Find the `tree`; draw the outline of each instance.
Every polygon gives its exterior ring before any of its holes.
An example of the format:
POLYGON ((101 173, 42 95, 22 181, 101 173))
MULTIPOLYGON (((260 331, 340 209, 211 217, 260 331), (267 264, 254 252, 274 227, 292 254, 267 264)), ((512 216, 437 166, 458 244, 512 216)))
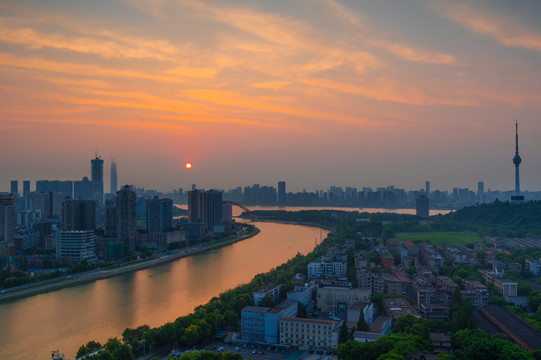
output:
POLYGON ((356 327, 358 331, 364 331, 364 332, 369 330, 369 327, 365 319, 363 312, 361 312, 356 327))
POLYGON ((258 305, 260 307, 273 307, 277 304, 276 303, 270 296, 266 296, 262 298, 258 305))
POLYGON ((306 306, 300 302, 298 302, 298 308, 297 317, 300 318, 307 318, 308 316, 306 306))
POLYGON ((347 342, 349 339, 349 332, 345 323, 346 322, 343 322, 339 333, 339 344, 341 344, 347 342))

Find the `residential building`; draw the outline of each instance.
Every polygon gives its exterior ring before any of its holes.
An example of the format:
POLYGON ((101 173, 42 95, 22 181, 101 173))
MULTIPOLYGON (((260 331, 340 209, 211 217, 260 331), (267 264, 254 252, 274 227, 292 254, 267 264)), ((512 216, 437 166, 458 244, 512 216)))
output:
POLYGON ((312 262, 308 264, 308 279, 317 278, 342 278, 346 277, 347 264, 342 262, 312 262))
POLYGON ((62 229, 65 231, 88 230, 94 231, 96 227, 96 201, 92 200, 73 200, 67 199, 62 204, 62 229))
POLYGON ((280 290, 282 285, 278 284, 273 284, 266 286, 253 293, 254 302, 257 307, 263 298, 268 297, 274 301, 274 302, 278 302, 280 298, 280 290))
POLYGON ((121 188, 117 193, 116 205, 117 217, 117 237, 128 242, 127 243, 130 250, 135 250, 136 218, 136 196, 135 191, 130 188, 130 186, 126 185, 121 188))
POLYGON ((73 261, 80 261, 84 260, 91 261, 95 261, 96 257, 94 249, 95 243, 95 236, 94 231, 61 231, 57 233, 56 244, 56 258, 59 259, 66 257, 73 261))
POLYGON ((172 212, 173 208, 173 200, 165 198, 160 199, 157 195, 151 200, 146 200, 146 225, 147 231, 152 232, 162 232, 168 229, 172 229, 173 225, 173 216, 172 212))
POLYGON ((8 195, 0 195, 0 257, 5 257, 13 255, 15 248, 16 219, 14 202, 15 200, 15 195, 12 194, 8 195))

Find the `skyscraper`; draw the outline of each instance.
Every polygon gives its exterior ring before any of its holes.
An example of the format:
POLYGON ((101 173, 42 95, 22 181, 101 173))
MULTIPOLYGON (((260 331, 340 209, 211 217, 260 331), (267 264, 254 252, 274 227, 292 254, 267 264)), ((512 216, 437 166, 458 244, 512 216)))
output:
POLYGON ((28 180, 24 180, 23 183, 23 195, 25 195, 29 193, 30 193, 30 181, 28 180))
POLYGON ((516 123, 516 136, 515 134, 516 142, 516 148, 515 155, 513 158, 513 162, 515 166, 515 195, 511 197, 511 201, 514 203, 523 203, 524 201, 524 196, 520 195, 520 185, 519 170, 519 166, 521 163, 521 158, 519 154, 518 139, 518 120, 516 123))
POLYGON ((282 206, 286 205, 287 201, 286 190, 286 182, 284 181, 279 181, 278 184, 278 203, 281 207, 282 206))
POLYGON ((193 190, 188 192, 188 217, 190 222, 199 222, 203 224, 206 231, 215 231, 213 232, 223 231, 222 213, 223 209, 222 204, 222 192, 215 190, 204 191, 202 190, 193 190))
POLYGON ((431 193, 430 185, 430 181, 426 181, 425 184, 425 190, 427 197, 430 197, 430 191, 431 193))
POLYGON ((85 230, 94 231, 96 227, 96 202, 93 200, 75 200, 67 199, 62 204, 62 222, 64 231, 80 231, 85 230))
POLYGON ((192 223, 203 222, 204 218, 204 208, 205 192, 202 190, 193 189, 190 191, 188 191, 188 221, 192 223))
POLYGON ((14 201, 16 197, 12 194, 8 195, 0 195, 0 257, 5 257, 11 255, 12 249, 14 249, 14 244, 16 229, 16 223, 14 201))
POLYGON ((478 183, 477 196, 477 200, 482 203, 483 201, 484 203, 484 182, 480 181, 478 183))
POLYGON ((208 230, 212 230, 215 232, 223 232, 223 230, 218 229, 223 225, 222 218, 222 212, 223 208, 222 203, 222 192, 215 190, 210 190, 206 192, 206 202, 205 217, 206 219, 205 224, 208 230))
POLYGON ((103 204, 104 188, 103 183, 103 163, 105 162, 96 155, 95 159, 91 160, 91 170, 92 192, 92 198, 97 201, 98 205, 103 204))
POLYGON ((112 194, 116 194, 117 190, 118 192, 117 181, 117 167, 116 163, 113 158, 111 162, 111 169, 110 188, 110 193, 112 194))
POLYGON ((420 194, 418 198, 416 200, 416 215, 420 217, 427 218, 429 217, 429 199, 426 194, 420 194))
POLYGON ((11 180, 11 189, 10 193, 16 196, 18 196, 18 180, 11 180))
POLYGON ((157 195, 152 199, 146 201, 146 227, 149 232, 163 232, 164 230, 172 228, 172 212, 173 204, 172 200, 167 198, 159 199, 157 195))
POLYGON ((120 239, 127 240, 130 250, 134 250, 135 246, 136 224, 136 193, 128 185, 124 185, 117 193, 117 206, 116 206, 118 218, 117 227, 118 225, 117 235, 120 239))

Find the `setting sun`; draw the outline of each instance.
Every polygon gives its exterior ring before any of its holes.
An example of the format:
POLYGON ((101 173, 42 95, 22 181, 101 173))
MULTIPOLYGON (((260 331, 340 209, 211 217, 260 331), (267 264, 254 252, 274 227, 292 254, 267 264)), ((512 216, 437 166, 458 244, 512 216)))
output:
POLYGON ((192 165, 191 163, 188 163, 185 165, 186 169, 191 169, 192 165))

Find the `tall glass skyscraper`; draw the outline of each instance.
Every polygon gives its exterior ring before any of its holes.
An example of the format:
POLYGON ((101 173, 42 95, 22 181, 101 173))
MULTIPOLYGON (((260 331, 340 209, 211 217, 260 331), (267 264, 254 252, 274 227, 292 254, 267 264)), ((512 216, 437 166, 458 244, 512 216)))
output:
POLYGON ((103 163, 105 162, 96 155, 95 159, 91 160, 91 172, 92 190, 92 194, 93 200, 96 200, 99 205, 103 204, 104 187, 103 184, 103 163))

